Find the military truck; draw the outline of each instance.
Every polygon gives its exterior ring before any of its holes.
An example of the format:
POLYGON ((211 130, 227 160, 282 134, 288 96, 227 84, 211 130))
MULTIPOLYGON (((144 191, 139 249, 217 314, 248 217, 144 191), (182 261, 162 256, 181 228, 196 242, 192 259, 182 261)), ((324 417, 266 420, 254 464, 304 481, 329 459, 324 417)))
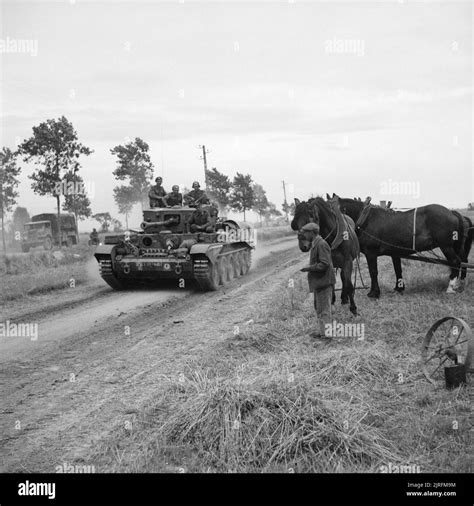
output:
POLYGON ((143 211, 143 220, 140 231, 130 230, 123 234, 108 234, 101 245, 96 248, 95 256, 99 264, 101 277, 114 289, 119 290, 130 288, 142 283, 159 284, 161 279, 194 280, 202 291, 215 290, 237 277, 247 274, 251 265, 251 252, 255 246, 251 228, 233 220, 219 219, 215 208, 211 206, 201 206, 211 214, 212 232, 191 232, 189 221, 196 209, 186 206, 169 208, 155 208, 143 211))
POLYGON ((32 217, 31 222, 25 223, 21 246, 23 252, 27 252, 33 247, 42 246, 46 250, 51 250, 54 245, 63 246, 71 246, 74 244, 78 244, 79 240, 76 225, 76 221, 74 215, 68 214, 60 214, 61 232, 61 237, 59 237, 59 233, 58 218, 57 214, 51 213, 43 213, 32 217))

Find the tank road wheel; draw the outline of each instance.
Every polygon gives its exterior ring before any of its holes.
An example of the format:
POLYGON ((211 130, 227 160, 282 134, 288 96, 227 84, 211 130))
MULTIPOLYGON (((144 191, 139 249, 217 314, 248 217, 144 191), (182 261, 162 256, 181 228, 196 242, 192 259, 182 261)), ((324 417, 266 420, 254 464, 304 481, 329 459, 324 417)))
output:
POLYGON ((251 253, 249 250, 245 250, 243 253, 243 269, 242 274, 245 275, 247 274, 250 269, 251 263, 251 253))
POLYGON ((232 257, 233 275, 234 279, 240 277, 241 273, 240 254, 241 253, 237 252, 232 255, 232 257))
POLYGON ((226 263, 226 257, 222 256, 223 257, 218 257, 216 261, 220 279, 220 284, 224 285, 227 283, 228 279, 228 269, 226 263))
POLYGON ((235 276, 235 270, 234 263, 233 254, 231 254, 226 256, 227 279, 229 282, 233 280, 235 276))
POLYGON ((238 260, 239 276, 241 276, 245 275, 245 265, 246 261, 245 256, 245 252, 243 251, 239 251, 238 254, 238 260))
POLYGON ((441 379, 444 374, 444 367, 456 364, 464 364, 467 373, 472 372, 472 363, 474 352, 474 341, 473 334, 466 322, 459 318, 447 316, 434 323, 425 336, 422 349, 422 369, 424 374, 429 381, 436 385, 436 381, 441 379))

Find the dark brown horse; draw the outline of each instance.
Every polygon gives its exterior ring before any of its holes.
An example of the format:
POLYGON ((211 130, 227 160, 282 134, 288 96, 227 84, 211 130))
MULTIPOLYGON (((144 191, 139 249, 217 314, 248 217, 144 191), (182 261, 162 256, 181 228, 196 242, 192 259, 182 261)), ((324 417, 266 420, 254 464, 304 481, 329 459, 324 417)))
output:
MULTIPOLYGON (((341 303, 346 304, 350 301, 349 310, 357 316, 357 308, 354 299, 354 287, 351 279, 352 275, 353 261, 359 254, 359 245, 353 220, 347 216, 343 216, 339 209, 333 210, 325 200, 318 197, 304 203, 295 198, 295 213, 291 225, 292 229, 298 231, 306 224, 310 222, 318 223, 320 227, 320 235, 330 244, 332 260, 334 267, 341 268, 340 272, 342 284, 341 303)), ((299 236, 299 246, 302 251, 308 251, 307 247, 299 236)))
POLYGON ((451 267, 450 280, 447 292, 452 294, 457 288, 461 261, 467 261, 473 234, 468 232, 469 226, 462 216, 440 205, 432 204, 403 212, 372 205, 355 199, 341 198, 334 194, 331 200, 338 204, 342 212, 351 216, 356 223, 356 230, 359 240, 361 251, 366 255, 371 281, 371 289, 367 296, 377 298, 381 295, 378 283, 377 257, 385 255, 392 257, 394 267, 397 280, 395 290, 404 291, 405 284, 402 276, 401 259, 415 253, 440 248, 451 267))

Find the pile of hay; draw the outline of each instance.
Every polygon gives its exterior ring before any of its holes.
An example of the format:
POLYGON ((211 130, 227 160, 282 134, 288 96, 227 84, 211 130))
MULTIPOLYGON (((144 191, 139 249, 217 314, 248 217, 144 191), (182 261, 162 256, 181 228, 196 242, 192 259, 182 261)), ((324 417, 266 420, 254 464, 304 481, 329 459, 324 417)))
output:
POLYGON ((218 471, 235 471, 239 472, 288 470, 292 468, 301 472, 330 472, 359 470, 364 471, 377 469, 380 464, 386 462, 396 462, 400 460, 390 440, 378 429, 372 426, 368 420, 380 414, 371 412, 372 408, 346 392, 330 387, 316 386, 309 376, 298 375, 289 380, 287 375, 263 375, 232 380, 213 377, 201 371, 190 375, 179 387, 180 397, 170 411, 170 415, 160 429, 160 435, 167 444, 188 445, 198 454, 203 465, 211 466, 218 471))

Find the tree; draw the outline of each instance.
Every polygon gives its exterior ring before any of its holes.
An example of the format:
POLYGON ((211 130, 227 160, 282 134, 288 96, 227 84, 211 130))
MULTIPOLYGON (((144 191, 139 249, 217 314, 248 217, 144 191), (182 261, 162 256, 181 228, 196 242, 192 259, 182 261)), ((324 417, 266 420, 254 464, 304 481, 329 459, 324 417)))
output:
POLYGON ((268 207, 264 214, 265 221, 268 223, 268 221, 272 219, 277 217, 282 216, 282 213, 277 209, 275 204, 270 202, 269 203, 268 207))
POLYGON ((13 238, 13 240, 20 240, 22 234, 24 229, 24 224, 31 221, 30 216, 26 208, 24 207, 17 206, 14 211, 12 217, 12 221, 10 230, 10 234, 13 238))
POLYGON ((245 222, 246 216, 246 211, 252 208, 254 201, 253 181, 249 174, 245 175, 237 173, 233 180, 230 198, 230 205, 236 212, 243 212, 245 222))
POLYGON ((229 197, 232 184, 228 176, 220 172, 216 168, 212 168, 212 170, 206 170, 207 186, 207 190, 208 196, 218 204, 220 214, 224 214, 229 205, 229 197))
POLYGON ((101 232, 108 232, 112 218, 109 212, 105 212, 101 213, 97 213, 92 216, 92 218, 98 221, 101 227, 101 232))
POLYGON ((90 201, 85 190, 82 177, 77 173, 70 171, 63 178, 64 199, 63 206, 63 210, 74 214, 76 222, 76 230, 78 227, 78 221, 90 217, 92 213, 90 206, 90 201))
POLYGON ((269 202, 267 198, 266 193, 262 186, 259 184, 255 183, 253 186, 254 200, 252 208, 259 216, 259 221, 261 222, 264 215, 269 206, 269 202))
POLYGON ((140 203, 143 210, 143 204, 146 199, 153 173, 154 166, 148 153, 149 149, 148 144, 138 137, 135 140, 124 145, 118 145, 111 149, 111 154, 117 156, 117 166, 113 173, 117 180, 128 182, 128 186, 134 190, 135 201, 140 203))
POLYGON ((111 220, 111 225, 113 229, 113 232, 121 232, 123 229, 122 223, 117 219, 113 218, 111 220))
POLYGON ((5 147, 0 151, 0 213, 3 250, 6 255, 5 226, 5 217, 7 213, 11 211, 13 205, 16 204, 16 199, 18 196, 17 187, 19 183, 18 176, 21 169, 16 164, 16 154, 12 152, 9 148, 5 147))
POLYGON ((137 194, 134 188, 127 186, 118 186, 113 189, 114 199, 118 208, 120 214, 124 214, 125 216, 126 228, 129 228, 128 222, 128 218, 133 208, 134 204, 138 201, 137 194))
POLYGON ((33 136, 20 144, 18 151, 24 158, 25 162, 34 161, 35 165, 41 166, 28 177, 33 180, 32 189, 39 195, 50 195, 56 198, 59 232, 59 236, 61 236, 60 214, 61 186, 62 179, 61 175, 69 171, 75 173, 81 169, 79 159, 81 155, 89 156, 93 151, 79 142, 77 133, 66 117, 62 116, 59 120, 50 119, 33 128, 33 136))

